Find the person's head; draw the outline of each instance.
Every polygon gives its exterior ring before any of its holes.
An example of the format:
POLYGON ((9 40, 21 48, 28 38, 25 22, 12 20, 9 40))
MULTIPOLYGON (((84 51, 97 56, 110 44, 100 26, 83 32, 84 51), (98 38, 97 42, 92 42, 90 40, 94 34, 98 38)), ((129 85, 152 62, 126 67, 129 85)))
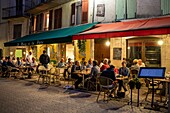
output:
POLYGON ((139 59, 138 62, 139 65, 142 65, 142 59, 139 59))
POLYGON ((43 50, 43 54, 46 54, 46 50, 43 50))
POLYGON ((90 64, 92 64, 93 60, 91 57, 88 62, 90 64))
POLYGON ((21 60, 19 59, 21 58, 17 57, 17 61, 21 60))
POLYGON ((87 62, 85 60, 83 64, 85 65, 83 66, 87 66, 87 62))
POLYGON ((12 60, 15 60, 15 57, 13 57, 12 60))
POLYGON ((82 61, 85 61, 85 58, 82 58, 82 61))
POLYGON ((69 63, 71 60, 71 58, 68 58, 69 63))
POLYGON ((77 59, 75 62, 75 65, 80 66, 80 63, 77 59))
POLYGON ((93 66, 94 66, 98 65, 98 61, 96 60, 93 61, 93 66))
POLYGON ((7 56, 6 55, 5 60, 8 61, 9 57, 7 56))
POLYGON ((33 56, 32 59, 33 63, 35 60, 35 58, 33 56))
POLYGON ((138 60, 136 59, 134 59, 133 62, 134 65, 138 63, 138 60))
POLYGON ((122 62, 122 67, 126 67, 126 62, 122 62))
POLYGON ((30 50, 29 55, 32 55, 32 52, 30 50))
POLYGON ((62 57, 60 62, 64 62, 64 57, 63 59, 62 57))
POLYGON ((2 55, 1 60, 4 60, 4 57, 2 55))
POLYGON ((115 66, 111 65, 110 66, 110 67, 106 69, 110 70, 114 70, 115 66))
POLYGON ((108 59, 106 57, 103 62, 104 64, 108 64, 108 59))

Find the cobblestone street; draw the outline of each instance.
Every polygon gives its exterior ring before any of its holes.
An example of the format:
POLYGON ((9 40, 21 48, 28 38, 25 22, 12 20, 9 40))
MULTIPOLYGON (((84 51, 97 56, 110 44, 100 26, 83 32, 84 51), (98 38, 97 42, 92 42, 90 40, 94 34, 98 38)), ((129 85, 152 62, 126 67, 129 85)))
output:
POLYGON ((144 109, 141 107, 137 107, 133 106, 132 109, 130 105, 127 105, 127 102, 119 101, 112 101, 112 100, 107 103, 103 102, 96 103, 96 99, 97 95, 95 94, 88 93, 71 90, 67 92, 64 93, 64 90, 61 85, 61 87, 56 87, 52 86, 46 87, 47 86, 42 86, 33 82, 24 80, 17 80, 13 79, 9 80, 9 79, 0 78, 0 113, 156 113, 158 112, 152 110, 152 111, 144 109))

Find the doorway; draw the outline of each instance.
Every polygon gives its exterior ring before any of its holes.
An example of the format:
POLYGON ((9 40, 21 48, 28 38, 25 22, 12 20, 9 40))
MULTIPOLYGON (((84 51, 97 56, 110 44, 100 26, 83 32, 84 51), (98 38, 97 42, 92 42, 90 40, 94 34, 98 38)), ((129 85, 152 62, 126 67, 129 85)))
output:
POLYGON ((94 42, 95 43, 94 46, 94 59, 98 61, 99 63, 105 58, 111 59, 110 58, 110 44, 108 47, 106 44, 107 41, 111 41, 108 39, 95 39, 94 42))

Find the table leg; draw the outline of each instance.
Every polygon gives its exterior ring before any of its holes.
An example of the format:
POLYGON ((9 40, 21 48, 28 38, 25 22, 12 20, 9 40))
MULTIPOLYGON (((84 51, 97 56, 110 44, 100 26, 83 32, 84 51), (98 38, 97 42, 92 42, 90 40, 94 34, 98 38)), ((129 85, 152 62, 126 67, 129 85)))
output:
POLYGON ((83 75, 83 89, 84 87, 84 73, 83 75))
POLYGON ((170 113, 170 88, 169 90, 170 86, 170 82, 168 82, 169 95, 168 104, 168 113, 170 113))

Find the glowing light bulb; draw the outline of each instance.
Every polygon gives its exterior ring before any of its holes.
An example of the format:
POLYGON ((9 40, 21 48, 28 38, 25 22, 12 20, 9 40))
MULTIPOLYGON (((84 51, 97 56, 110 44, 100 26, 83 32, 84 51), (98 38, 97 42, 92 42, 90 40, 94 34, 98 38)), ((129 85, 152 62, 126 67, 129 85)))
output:
POLYGON ((164 41, 163 43, 163 40, 159 40, 158 43, 158 45, 163 45, 164 41))
POLYGON ((110 46, 110 42, 108 40, 106 43, 106 46, 110 46))

